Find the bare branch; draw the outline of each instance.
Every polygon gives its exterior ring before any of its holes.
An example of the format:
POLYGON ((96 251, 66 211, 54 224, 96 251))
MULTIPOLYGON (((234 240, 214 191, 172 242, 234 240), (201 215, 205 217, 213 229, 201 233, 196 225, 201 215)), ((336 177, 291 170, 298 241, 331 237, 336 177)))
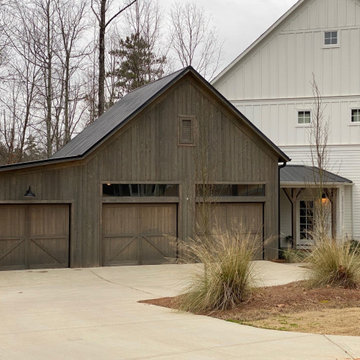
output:
POLYGON ((171 37, 171 46, 182 66, 192 66, 204 76, 209 78, 213 76, 218 67, 221 53, 222 45, 218 42, 215 29, 210 26, 210 19, 206 17, 204 10, 199 8, 193 3, 188 2, 184 4, 177 4, 171 11, 171 20, 172 24, 171 37))
POLYGON ((138 0, 133 0, 133 1, 121 9, 110 18, 105 24, 105 28, 116 18, 123 12, 135 3, 138 0))
POLYGON ((91 7, 92 11, 97 19, 97 20, 100 24, 100 20, 101 21, 99 16, 97 12, 95 11, 94 6, 94 2, 95 1, 91 0, 91 7))

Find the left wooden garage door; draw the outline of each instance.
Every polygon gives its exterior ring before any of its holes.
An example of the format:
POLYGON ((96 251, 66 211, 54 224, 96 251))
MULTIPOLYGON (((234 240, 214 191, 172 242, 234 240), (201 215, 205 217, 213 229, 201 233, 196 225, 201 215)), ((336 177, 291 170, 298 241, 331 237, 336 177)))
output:
POLYGON ((69 266, 69 205, 0 205, 0 270, 19 269, 42 268, 61 268, 69 266))

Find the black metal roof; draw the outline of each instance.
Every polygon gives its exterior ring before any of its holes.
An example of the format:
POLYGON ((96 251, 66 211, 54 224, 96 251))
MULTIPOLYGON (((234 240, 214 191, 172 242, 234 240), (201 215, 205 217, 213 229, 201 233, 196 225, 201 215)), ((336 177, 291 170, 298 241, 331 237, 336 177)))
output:
MULTIPOLYGON (((320 180, 320 174, 319 168, 310 166, 300 165, 288 165, 280 169, 280 180, 281 184, 319 184, 320 180)), ((324 184, 345 183, 351 184, 353 182, 350 180, 345 178, 327 171, 323 170, 323 179, 322 181, 324 184)))
POLYGON ((123 97, 94 122, 88 126, 61 149, 50 158, 45 160, 0 166, 0 171, 48 164, 58 162, 76 160, 80 159, 86 155, 105 139, 110 136, 149 104, 156 98, 165 92, 168 88, 185 75, 190 72, 199 80, 222 101, 236 113, 244 122, 248 126, 264 140, 279 156, 279 161, 286 162, 291 159, 281 150, 241 113, 195 70, 190 66, 137 89, 123 97))
POLYGON ((72 157, 77 156, 81 156, 91 149, 106 136, 108 135, 118 128, 131 116, 140 109, 141 109, 160 91, 167 87, 184 70, 180 70, 172 74, 161 79, 139 88, 129 93, 116 103, 110 108, 94 122, 88 126, 61 149, 52 156, 51 159, 72 157))

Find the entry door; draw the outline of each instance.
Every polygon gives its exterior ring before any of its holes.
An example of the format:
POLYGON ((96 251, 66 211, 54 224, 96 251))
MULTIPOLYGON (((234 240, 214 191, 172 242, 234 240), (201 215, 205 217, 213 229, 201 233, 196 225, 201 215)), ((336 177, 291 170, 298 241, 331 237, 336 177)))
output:
POLYGON ((15 269, 69 267, 69 205, 0 205, 0 270, 15 269))
POLYGON ((110 265, 153 264, 172 262, 176 257, 177 215, 177 204, 105 204, 103 207, 103 265, 110 265))
POLYGON ((316 207, 321 205, 322 209, 321 210, 322 214, 325 218, 325 224, 327 233, 329 237, 331 237, 332 231, 332 223, 331 204, 328 199, 314 201, 313 199, 302 199, 298 201, 298 214, 297 237, 297 247, 302 248, 306 248, 310 247, 314 245, 314 241, 313 237, 317 220, 318 221, 318 217, 321 211, 316 207))

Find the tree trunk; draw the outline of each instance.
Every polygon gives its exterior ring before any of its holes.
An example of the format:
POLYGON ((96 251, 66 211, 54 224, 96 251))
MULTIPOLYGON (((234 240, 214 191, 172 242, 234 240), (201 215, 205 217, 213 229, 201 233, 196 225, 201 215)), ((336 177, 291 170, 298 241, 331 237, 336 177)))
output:
POLYGON ((105 86, 105 42, 106 20, 106 0, 101 0, 100 18, 99 29, 99 87, 98 92, 99 96, 98 103, 98 116, 101 116, 103 114, 105 105, 105 94, 104 90, 105 86))
POLYGON ((47 108, 46 115, 46 133, 47 137, 46 146, 47 157, 50 158, 52 154, 52 139, 51 135, 52 131, 51 127, 52 123, 52 56, 51 35, 52 37, 51 30, 50 7, 50 3, 48 0, 47 5, 47 55, 48 59, 47 63, 46 86, 46 104, 47 108))
POLYGON ((66 52, 65 69, 65 88, 64 109, 64 139, 63 143, 65 144, 69 142, 71 137, 70 123, 69 116, 69 105, 70 101, 69 98, 70 76, 69 71, 70 73, 70 56, 68 52, 66 52))

